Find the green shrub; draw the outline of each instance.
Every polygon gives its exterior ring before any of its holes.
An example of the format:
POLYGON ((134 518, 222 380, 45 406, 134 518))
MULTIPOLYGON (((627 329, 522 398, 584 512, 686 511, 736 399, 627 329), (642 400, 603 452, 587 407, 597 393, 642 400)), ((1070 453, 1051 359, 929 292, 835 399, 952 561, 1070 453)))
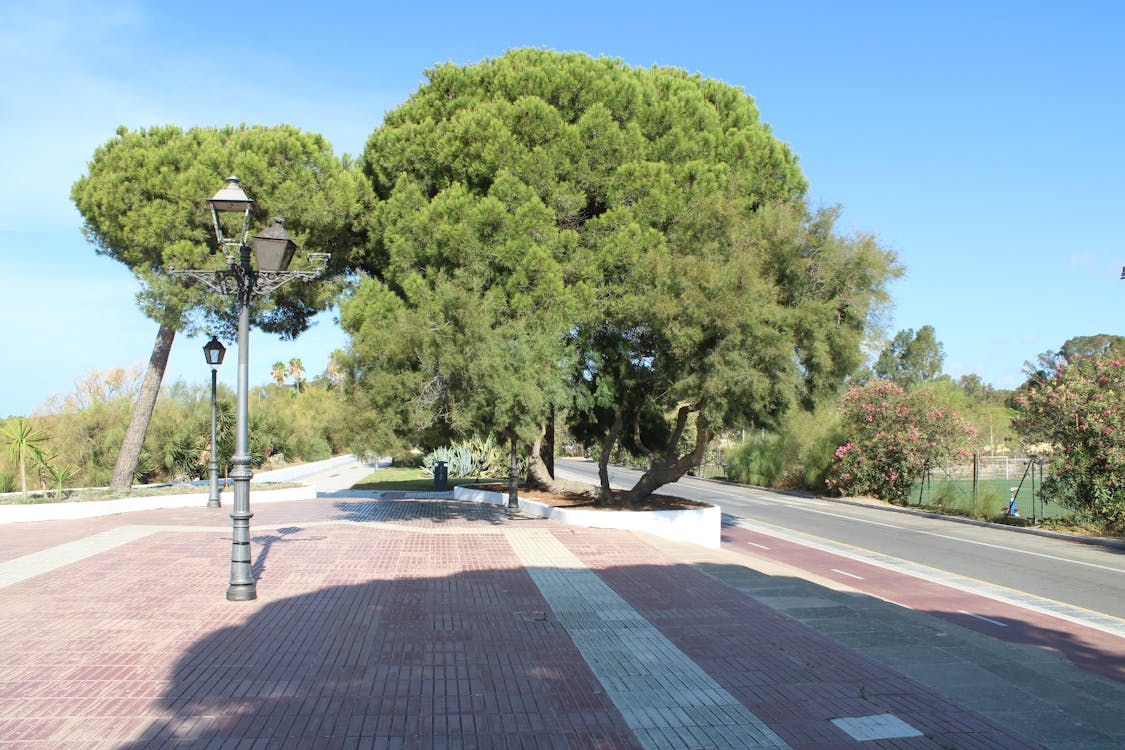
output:
POLYGON ((1076 357, 1057 368, 1056 374, 1029 388, 1026 396, 1017 398, 1022 413, 1015 421, 1016 429, 1026 442, 1043 442, 1053 446, 1042 490, 1046 497, 1109 530, 1125 530, 1125 361, 1109 355, 1076 357))
POLYGON ((932 394, 925 392, 907 392, 891 381, 873 380, 844 394, 841 422, 849 440, 835 452, 835 461, 828 485, 844 494, 867 494, 899 504, 907 504, 913 484, 922 477, 927 467, 940 465, 947 460, 963 460, 968 456, 976 438, 975 431, 954 410, 939 405, 932 394))
POLYGON ((732 451, 727 458, 725 468, 728 478, 739 483, 768 487, 776 487, 780 485, 789 468, 793 447, 783 435, 768 433, 760 433, 747 439, 743 444, 732 451))
POLYGON ((809 434, 808 443, 802 446, 800 454, 801 474, 805 488, 822 493, 828 489, 828 477, 836 458, 836 450, 844 440, 835 419, 828 424, 822 424, 820 431, 809 434))

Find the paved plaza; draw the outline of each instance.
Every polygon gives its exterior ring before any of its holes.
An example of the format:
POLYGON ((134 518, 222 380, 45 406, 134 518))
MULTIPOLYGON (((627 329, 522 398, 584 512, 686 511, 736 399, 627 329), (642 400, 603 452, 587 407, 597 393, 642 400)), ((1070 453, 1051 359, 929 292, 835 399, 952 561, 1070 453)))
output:
MULTIPOLYGON (((252 602, 226 602, 230 539, 229 507, 153 510, 82 520, 0 525, 0 748, 934 748, 1041 748, 1015 727, 959 703, 765 602, 767 591, 798 585, 807 599, 816 587, 755 568, 726 552, 664 542, 637 533, 569 527, 449 499, 364 494, 343 489, 367 469, 356 467, 317 479, 323 493, 315 500, 259 504, 252 509, 253 558, 259 598, 252 602)), ((1109 747, 1122 728, 1089 728, 1083 747, 1109 747)), ((1118 687, 1058 664, 1076 683, 1118 687)), ((889 616, 866 623, 869 632, 897 632, 889 616)), ((840 592, 821 592, 831 607, 840 592)))

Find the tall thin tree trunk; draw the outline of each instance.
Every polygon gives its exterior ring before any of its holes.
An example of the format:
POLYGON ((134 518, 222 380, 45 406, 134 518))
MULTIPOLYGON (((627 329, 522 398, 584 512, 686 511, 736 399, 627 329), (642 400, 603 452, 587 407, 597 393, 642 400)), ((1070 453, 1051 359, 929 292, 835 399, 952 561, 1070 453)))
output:
POLYGON ((131 420, 122 444, 111 480, 110 487, 114 490, 125 490, 131 486, 166 368, 175 334, 175 329, 162 324, 158 331, 146 373, 136 402, 131 420))
POLYGON ((19 453, 19 468, 20 472, 22 496, 26 500, 28 495, 26 473, 26 465, 25 448, 23 444, 18 447, 19 453))

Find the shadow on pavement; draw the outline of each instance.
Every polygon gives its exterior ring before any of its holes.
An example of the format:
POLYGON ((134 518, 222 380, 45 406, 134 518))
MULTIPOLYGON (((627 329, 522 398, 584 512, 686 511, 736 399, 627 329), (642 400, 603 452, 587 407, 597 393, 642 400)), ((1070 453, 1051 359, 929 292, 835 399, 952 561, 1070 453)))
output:
MULTIPOLYGON (((385 575, 389 578, 321 588, 265 604, 240 625, 223 628, 191 645, 175 667, 160 706, 173 717, 154 721, 130 748, 183 747, 317 747, 638 748, 628 724, 584 661, 571 633, 561 625, 530 576, 522 567, 491 566, 450 575, 410 575, 409 561, 394 572, 367 565, 363 575, 385 575)), ((712 576, 691 565, 612 565, 596 571, 633 609, 793 747, 863 748, 828 723, 834 717, 896 713, 942 747, 966 747, 987 737, 998 747, 1033 747, 984 718, 748 597, 720 581, 746 569, 713 565, 712 576)), ((433 536, 391 535, 379 541, 387 560, 420 559, 427 555, 457 556, 495 535, 446 543, 433 536)), ((277 565, 276 582, 319 563, 298 557, 294 546, 277 565)), ((620 670, 644 675, 644 644, 620 654, 620 670)), ((296 531, 280 531, 273 544, 299 541, 296 531)), ((791 579, 773 578, 774 585, 789 586, 791 579)))

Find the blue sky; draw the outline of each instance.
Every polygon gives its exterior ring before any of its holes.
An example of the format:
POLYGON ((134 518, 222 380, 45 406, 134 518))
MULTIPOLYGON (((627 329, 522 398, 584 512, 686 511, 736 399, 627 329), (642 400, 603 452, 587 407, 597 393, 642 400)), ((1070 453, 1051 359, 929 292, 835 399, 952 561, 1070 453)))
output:
MULTIPOLYGON (((873 232, 898 252, 908 274, 892 287, 894 302, 888 333, 932 324, 945 348, 948 374, 976 373, 999 388, 1018 385, 1023 363, 1077 335, 1123 333, 1125 243, 1120 230, 1125 184, 1125 4, 1110 2, 642 2, 493 3, 247 2, 207 7, 161 2, 8 0, 0 8, 0 302, 7 359, 0 371, 0 416, 29 412, 91 371, 146 362, 157 330, 135 307, 138 285, 126 268, 93 252, 68 193, 95 150, 121 125, 134 129, 157 125, 290 124, 325 135, 338 153, 360 154, 371 130, 424 81, 424 70, 440 62, 471 63, 524 45, 610 56, 638 66, 672 65, 741 87, 756 100, 765 122, 798 153, 815 203, 843 205, 842 229, 873 232)), ((329 312, 309 332, 288 343, 256 331, 251 337, 251 383, 267 383, 273 362, 300 356, 311 374, 322 372, 330 352, 347 344, 329 312)), ((207 382, 201 350, 205 339, 177 337, 165 381, 207 382)), ((223 365, 219 378, 233 387, 235 367, 223 365)))

